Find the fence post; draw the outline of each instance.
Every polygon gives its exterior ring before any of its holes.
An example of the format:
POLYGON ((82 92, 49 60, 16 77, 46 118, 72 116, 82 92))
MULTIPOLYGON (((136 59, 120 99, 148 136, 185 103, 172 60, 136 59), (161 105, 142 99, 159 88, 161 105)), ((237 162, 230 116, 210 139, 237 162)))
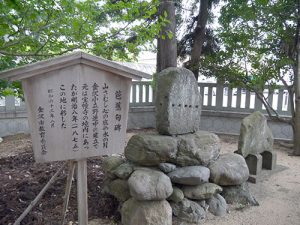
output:
POLYGON ((15 96, 6 96, 5 99, 5 111, 8 112, 14 112, 16 111, 15 102, 15 96))
POLYGON ((21 100, 20 103, 20 105, 17 110, 20 111, 26 111, 26 107, 25 102, 21 100))
POLYGON ((280 87, 280 89, 278 91, 278 95, 277 106, 277 110, 278 114, 280 114, 281 116, 282 112, 283 102, 283 98, 284 92, 282 87, 280 87))
POLYGON ((236 109, 239 110, 240 110, 241 106, 241 96, 242 92, 241 88, 237 88, 236 97, 236 109))
POLYGON ((216 91, 216 108, 217 110, 221 110, 223 106, 223 98, 224 86, 221 82, 217 82, 216 91))
POLYGON ((139 93, 139 103, 142 104, 143 104, 143 94, 144 96, 143 91, 143 85, 144 87, 143 83, 139 82, 138 83, 139 89, 138 87, 139 93))
POLYGON ((134 107, 137 103, 136 96, 136 83, 132 83, 132 104, 134 107))

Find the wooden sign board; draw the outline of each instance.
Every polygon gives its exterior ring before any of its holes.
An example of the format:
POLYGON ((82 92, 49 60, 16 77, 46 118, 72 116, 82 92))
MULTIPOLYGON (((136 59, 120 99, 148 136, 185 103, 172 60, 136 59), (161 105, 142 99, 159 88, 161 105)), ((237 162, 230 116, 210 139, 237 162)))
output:
POLYGON ((25 97, 28 107, 27 107, 29 122, 32 132, 33 147, 36 161, 41 162, 74 159, 80 159, 104 154, 121 153, 124 149, 126 132, 129 97, 131 80, 111 73, 83 65, 74 65, 60 70, 47 73, 42 76, 36 76, 23 80, 22 84, 24 89, 25 97))
POLYGON ((120 65, 80 52, 39 63, 19 69, 5 72, 0 74, 0 77, 8 77, 12 79, 21 79, 24 90, 29 122, 33 144, 34 155, 37 162, 57 161, 75 159, 81 159, 96 156, 123 152, 125 144, 130 88, 132 78, 139 79, 148 75, 120 65))

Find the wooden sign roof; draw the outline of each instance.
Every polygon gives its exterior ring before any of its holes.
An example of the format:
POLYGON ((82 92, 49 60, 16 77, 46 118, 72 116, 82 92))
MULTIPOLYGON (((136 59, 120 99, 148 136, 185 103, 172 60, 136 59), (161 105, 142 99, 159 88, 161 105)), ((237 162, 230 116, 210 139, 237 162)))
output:
POLYGON ((97 68, 101 70, 109 72, 133 79, 138 80, 143 79, 141 78, 151 79, 151 75, 119 64, 96 56, 79 51, 74 53, 46 60, 12 69, 0 72, 0 79, 6 78, 10 80, 20 80, 60 69, 77 64, 82 64, 97 68))

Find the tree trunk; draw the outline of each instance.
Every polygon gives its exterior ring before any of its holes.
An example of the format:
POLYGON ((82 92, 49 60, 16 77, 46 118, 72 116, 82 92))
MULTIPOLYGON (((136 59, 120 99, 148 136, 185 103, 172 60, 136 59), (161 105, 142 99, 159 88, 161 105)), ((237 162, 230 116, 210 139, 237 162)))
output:
POLYGON ((161 0, 160 3, 159 11, 159 15, 164 15, 165 11, 167 15, 167 20, 171 21, 164 26, 163 25, 159 36, 157 40, 157 72, 159 72, 166 68, 171 67, 176 67, 177 65, 177 50, 176 31, 175 8, 174 1, 168 0, 161 0), (172 38, 170 38, 170 33, 172 36, 172 38))
POLYGON ((199 13, 198 16, 197 25, 194 32, 194 37, 191 54, 191 58, 189 62, 187 63, 186 67, 189 69, 194 73, 196 80, 198 80, 200 62, 200 58, 202 51, 203 44, 205 39, 205 33, 208 16, 209 0, 201 0, 200 3, 199 13))
POLYGON ((297 54, 296 67, 297 65, 296 73, 294 73, 294 79, 295 99, 295 111, 293 121, 293 128, 294 132, 293 136, 294 148, 293 155, 297 155, 300 156, 300 6, 298 1, 298 17, 297 24, 296 43, 297 54))
POLYGON ((295 155, 299 155, 300 157, 300 47, 299 38, 298 36, 297 53, 297 71, 295 75, 294 73, 294 77, 295 97, 295 107, 294 124, 294 133, 293 138, 294 146, 294 150, 293 154, 295 155))

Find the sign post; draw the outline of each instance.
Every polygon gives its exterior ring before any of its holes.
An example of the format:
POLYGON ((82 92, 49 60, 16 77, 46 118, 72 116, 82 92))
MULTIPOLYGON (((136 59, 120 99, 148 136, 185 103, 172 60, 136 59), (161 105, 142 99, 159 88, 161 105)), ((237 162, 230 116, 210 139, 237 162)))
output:
POLYGON ((106 155, 123 152, 125 146, 127 121, 129 105, 130 88, 132 79, 150 78, 150 75, 141 72, 101 58, 81 52, 75 53, 36 63, 0 73, 0 79, 6 78, 10 80, 21 80, 24 91, 35 160, 41 162, 73 160, 77 161, 78 191, 78 212, 80 225, 87 225, 88 218, 87 207, 87 157, 106 155))
POLYGON ((87 225, 88 223, 88 206, 87 187, 87 163, 86 159, 82 159, 77 161, 77 189, 78 209, 78 220, 79 224, 87 225))

